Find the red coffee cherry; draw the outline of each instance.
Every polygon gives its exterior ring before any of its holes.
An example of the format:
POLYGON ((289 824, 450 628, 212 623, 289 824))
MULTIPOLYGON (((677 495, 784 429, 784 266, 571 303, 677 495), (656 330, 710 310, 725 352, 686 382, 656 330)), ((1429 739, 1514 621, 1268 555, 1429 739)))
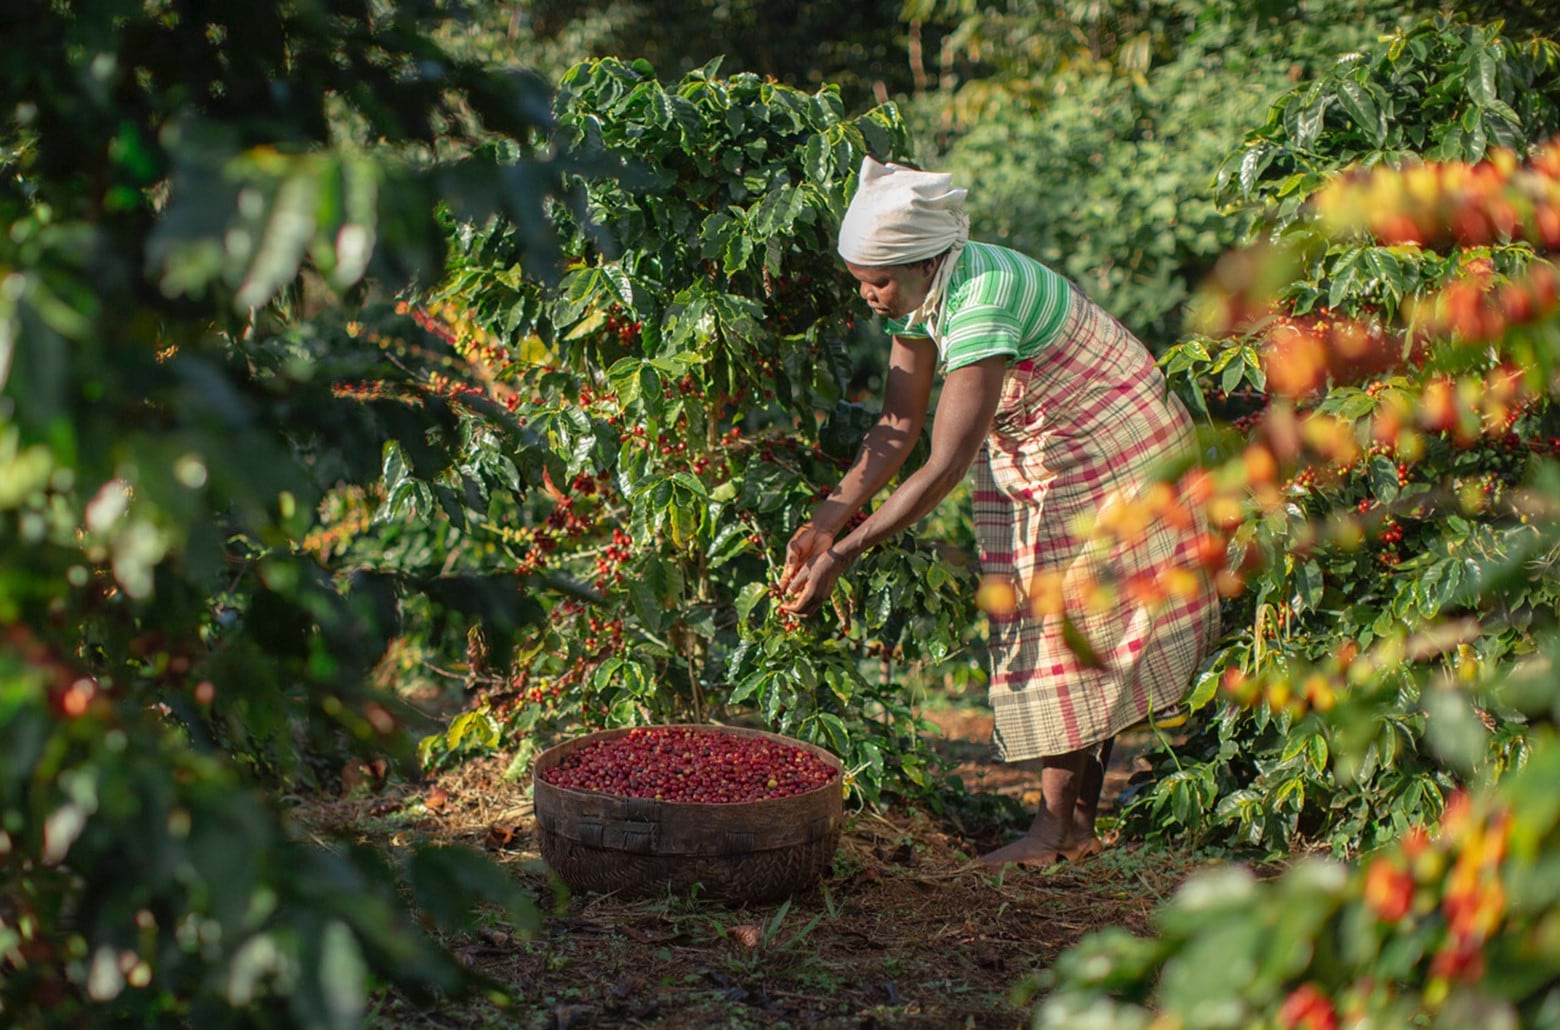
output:
POLYGON ((791 796, 821 787, 836 779, 835 770, 813 753, 766 739, 695 728, 635 728, 622 736, 589 744, 542 773, 544 781, 559 786, 619 795, 695 803, 737 803, 791 796))

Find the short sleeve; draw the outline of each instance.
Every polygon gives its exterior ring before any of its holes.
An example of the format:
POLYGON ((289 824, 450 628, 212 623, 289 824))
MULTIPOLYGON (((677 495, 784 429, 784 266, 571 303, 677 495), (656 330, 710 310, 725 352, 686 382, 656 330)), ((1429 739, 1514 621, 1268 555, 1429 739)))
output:
POLYGON ((942 343, 945 371, 950 371, 1001 354, 1011 361, 1017 357, 1023 340, 1022 324, 1014 313, 999 305, 978 304, 962 307, 949 315, 947 329, 942 343))

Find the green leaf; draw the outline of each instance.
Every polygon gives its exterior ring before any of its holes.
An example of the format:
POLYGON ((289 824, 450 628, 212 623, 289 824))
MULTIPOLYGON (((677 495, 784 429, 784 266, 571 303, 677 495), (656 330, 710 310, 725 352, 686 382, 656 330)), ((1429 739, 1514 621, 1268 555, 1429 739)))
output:
POLYGON ((1379 143, 1385 136, 1385 125, 1374 102, 1364 88, 1358 83, 1349 79, 1339 81, 1338 98, 1341 105, 1358 127, 1379 143))
POLYGON ((736 603, 736 607, 739 623, 745 624, 749 615, 759 602, 768 596, 769 591, 768 584, 762 581, 755 581, 744 586, 739 593, 736 603))
POLYGON ((853 693, 852 687, 846 676, 836 669, 830 668, 825 671, 824 680, 826 684, 843 705, 849 704, 853 693))
POLYGON ((366 1005, 368 968, 352 930, 340 920, 330 920, 321 932, 319 965, 315 973, 320 990, 325 1026, 347 1030, 359 1026, 366 1005))
POLYGON ((1208 669, 1198 679, 1186 701, 1188 712, 1194 712, 1206 706, 1216 695, 1219 687, 1222 673, 1216 669, 1208 669))
POLYGON ((314 214, 318 199, 318 183, 314 174, 306 169, 284 179, 258 219, 246 219, 245 232, 229 239, 256 240, 248 255, 234 300, 235 305, 240 311, 265 304, 283 286, 297 276, 307 246, 315 231, 314 214))
POLYGON ((1374 496, 1383 503, 1389 503, 1397 499, 1400 489, 1397 465, 1388 455, 1373 455, 1368 464, 1367 475, 1374 496))
POLYGON ((1466 697, 1453 688, 1434 688, 1426 691, 1422 699, 1427 715, 1425 727, 1426 738, 1435 754, 1449 765, 1465 773, 1471 772, 1483 758, 1489 739, 1489 734, 1466 697))
POLYGON ((767 670, 761 669, 747 676, 731 693, 726 700, 728 704, 735 705, 747 701, 767 680, 771 674, 767 670))
POLYGON ((831 743, 831 749, 837 754, 844 754, 848 752, 850 739, 850 735, 844 723, 838 716, 831 713, 819 713, 816 720, 828 730, 831 743))
POLYGON ((1264 144, 1260 144, 1246 150, 1240 161, 1238 179, 1243 194, 1251 195, 1257 180, 1276 154, 1276 149, 1264 144))
POLYGON ((823 183, 829 180, 833 170, 833 158, 832 149, 827 143, 822 134, 814 134, 809 138, 803 153, 803 169, 809 179, 818 183, 823 183))
POLYGON ((1482 107, 1489 107, 1499 99, 1497 85, 1497 71, 1496 60, 1489 47, 1481 43, 1470 43, 1471 57, 1467 82, 1468 94, 1474 102, 1482 107))
POLYGON ((1303 148, 1308 148, 1317 141, 1323 127, 1326 110, 1331 97, 1321 96, 1303 110, 1298 119, 1295 137, 1296 144, 1303 148))
POLYGON ((1245 377, 1246 366, 1243 360, 1230 362, 1224 370, 1221 377, 1220 386, 1226 395, 1231 394, 1237 389, 1245 377))
POLYGON ((1296 612, 1306 609, 1314 610, 1321 600, 1323 594, 1324 584, 1323 574, 1319 564, 1314 560, 1309 560, 1296 566, 1294 575, 1295 591, 1293 602, 1296 612))
POLYGON ((624 308, 632 311, 635 307, 635 293, 630 276, 620 265, 613 264, 602 266, 601 270, 603 281, 610 287, 610 291, 624 308))

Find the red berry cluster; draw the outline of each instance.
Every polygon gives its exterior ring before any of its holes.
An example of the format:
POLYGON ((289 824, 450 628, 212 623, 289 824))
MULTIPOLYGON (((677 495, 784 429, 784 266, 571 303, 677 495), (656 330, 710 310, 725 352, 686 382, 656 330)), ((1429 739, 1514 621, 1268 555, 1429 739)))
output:
POLYGON ((612 305, 609 311, 606 321, 606 329, 617 337, 620 343, 626 347, 631 346, 637 343, 641 335, 642 323, 624 316, 622 308, 617 305, 612 305))
POLYGON ((794 633, 802 627, 800 619, 788 612, 784 611, 780 607, 784 600, 784 596, 778 583, 771 583, 769 587, 769 593, 772 600, 773 612, 782 629, 789 633, 794 633))
MULTIPOLYGON (((522 699, 533 704, 555 701, 560 698, 563 690, 563 683, 557 679, 549 683, 545 680, 535 685, 531 683, 529 670, 522 669, 510 678, 510 687, 517 701, 522 699)), ((499 714, 507 714, 515 705, 499 705, 499 714)))
POLYGON ((415 322, 422 328, 442 340, 469 361, 484 364, 492 368, 501 368, 511 360, 507 350, 500 345, 457 333, 455 326, 437 318, 425 308, 419 307, 410 312, 415 322))
POLYGON ((613 528, 612 543, 606 547, 596 561, 596 574, 595 584, 598 591, 605 592, 609 586, 621 584, 623 580, 622 564, 627 561, 631 553, 632 537, 620 528, 613 528))
MULTIPOLYGON (((581 683, 596 665, 603 650, 620 650, 623 624, 621 619, 601 620, 590 614, 584 603, 570 599, 555 605, 549 613, 549 619, 564 639, 581 639, 584 646, 563 672, 557 676, 556 683, 561 690, 581 683), (581 621, 586 621, 591 635, 586 636, 579 631, 581 621), (572 630, 563 629, 565 623, 572 625, 572 630)), ((583 706, 581 714, 593 711, 589 706, 583 706)), ((607 709, 601 708, 598 713, 605 715, 607 709)))
POLYGON ((429 372, 427 376, 426 389, 430 392, 438 394, 452 401, 459 402, 469 398, 487 398, 486 390, 469 383, 463 382, 437 372, 429 372))
POLYGON ((1262 408, 1236 418, 1231 423, 1233 429, 1241 433, 1248 433, 1264 420, 1266 413, 1266 408, 1262 408))
MULTIPOLYGON (((410 311, 411 316, 420 327, 452 346, 456 345, 457 340, 453 327, 435 318, 424 307, 419 307, 410 311)), ((405 313, 402 305, 397 305, 397 313, 405 313)))
POLYGON ((420 406, 421 400, 406 391, 382 380, 373 380, 355 383, 345 382, 333 384, 331 390, 332 396, 363 402, 368 402, 388 399, 401 401, 420 406))
POLYGON ((1395 568, 1401 561, 1401 556, 1398 550, 1398 545, 1402 542, 1404 533, 1402 525, 1390 518, 1385 521, 1380 540, 1384 548, 1377 556, 1378 562, 1387 568, 1395 568))
POLYGON ((738 803, 792 796, 824 786, 835 779, 835 771, 819 757, 803 749, 761 738, 687 727, 652 727, 631 729, 627 734, 587 745, 565 757, 558 765, 542 771, 543 780, 553 785, 625 796, 695 803, 738 803))
POLYGON ((603 649, 614 651, 621 649, 623 626, 622 619, 603 620, 591 615, 588 619, 589 636, 584 639, 583 645, 587 653, 594 655, 603 649))

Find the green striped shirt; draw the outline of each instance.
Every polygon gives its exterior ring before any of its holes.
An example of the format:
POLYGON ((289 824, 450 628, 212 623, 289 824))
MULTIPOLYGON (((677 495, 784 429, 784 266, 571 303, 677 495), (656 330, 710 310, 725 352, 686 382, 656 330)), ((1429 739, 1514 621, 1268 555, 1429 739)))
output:
MULTIPOLYGON (((1055 341, 1065 323, 1073 299, 1068 280, 1046 266, 1018 252, 1002 246, 971 241, 966 244, 949 283, 942 321, 942 339, 936 341, 944 371, 949 371, 995 355, 1005 355, 1010 363, 1030 358, 1055 341)), ((929 337, 924 323, 906 324, 907 319, 889 319, 886 327, 892 335, 929 337)))

